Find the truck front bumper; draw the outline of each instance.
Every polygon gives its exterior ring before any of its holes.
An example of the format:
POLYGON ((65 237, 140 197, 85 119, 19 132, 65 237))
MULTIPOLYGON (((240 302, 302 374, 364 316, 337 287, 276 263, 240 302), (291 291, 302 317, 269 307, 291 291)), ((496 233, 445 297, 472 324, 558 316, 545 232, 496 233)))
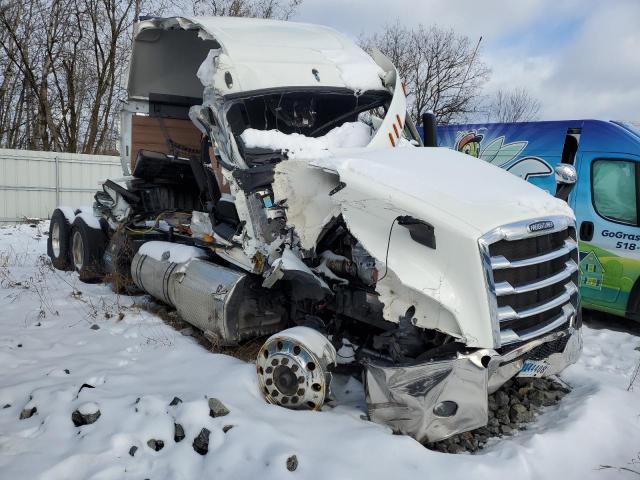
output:
POLYGON ((488 396, 521 370, 525 360, 544 360, 548 366, 543 376, 547 377, 558 373, 571 364, 576 362, 582 349, 582 329, 570 327, 566 330, 555 332, 524 344, 503 354, 490 349, 482 349, 469 354, 460 354, 453 359, 401 366, 396 365, 390 366, 372 363, 366 364, 365 383, 369 416, 372 421, 390 426, 394 431, 412 436, 421 442, 442 440, 456 434, 484 426, 488 420, 488 396))

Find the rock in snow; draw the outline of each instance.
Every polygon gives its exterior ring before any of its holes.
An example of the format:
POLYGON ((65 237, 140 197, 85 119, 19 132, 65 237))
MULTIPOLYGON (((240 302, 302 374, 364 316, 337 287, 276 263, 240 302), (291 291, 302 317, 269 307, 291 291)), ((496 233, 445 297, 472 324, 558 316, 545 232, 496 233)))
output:
POLYGON ((101 413, 97 404, 93 402, 88 402, 83 404, 77 409, 73 412, 71 418, 73 422, 76 427, 95 423, 101 415, 101 413))
POLYGON ((174 423, 174 441, 177 443, 181 442, 185 437, 185 433, 183 428, 182 425, 178 423, 174 423))
POLYGON ((201 455, 206 455, 208 451, 210 431, 205 428, 203 428, 193 442, 193 449, 201 455))
POLYGON ((163 440, 155 439, 152 438, 147 441, 147 445, 153 450, 155 451, 159 451, 163 449, 164 447, 164 442, 163 440))
POLYGON ((225 416, 231 412, 229 410, 222 402, 215 398, 209 398, 208 403, 211 417, 218 417, 225 416))
POLYGON ((286 466, 287 470, 291 471, 295 471, 297 469, 298 465, 298 460, 296 455, 291 455, 293 456, 288 457, 286 461, 286 466))
POLYGON ((30 418, 37 413, 37 407, 33 406, 35 407, 25 408, 21 411, 19 419, 21 420, 30 418))
POLYGON ((526 428, 527 424, 535 420, 536 413, 540 412, 542 406, 550 406, 555 404, 570 391, 567 387, 552 379, 531 379, 517 378, 507 382, 488 398, 489 418, 487 426, 451 437, 442 441, 424 444, 431 449, 447 453, 475 452, 484 448, 491 437, 510 436, 526 428))

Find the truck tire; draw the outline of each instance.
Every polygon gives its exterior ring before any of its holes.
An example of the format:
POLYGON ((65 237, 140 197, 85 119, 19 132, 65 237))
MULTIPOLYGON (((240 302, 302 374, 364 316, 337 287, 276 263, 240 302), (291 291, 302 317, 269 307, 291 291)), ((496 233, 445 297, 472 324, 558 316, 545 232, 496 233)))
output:
POLYGON ((89 227, 85 221, 79 216, 75 218, 71 228, 71 238, 70 243, 71 257, 73 266, 79 275, 80 280, 87 283, 93 283, 101 281, 103 276, 103 257, 107 242, 106 236, 101 229, 96 229, 89 227))
POLYGON ((66 271, 74 270, 71 258, 71 226, 68 219, 60 209, 55 209, 51 217, 50 222, 49 235, 47 241, 47 253, 51 260, 52 264, 56 269, 66 271))

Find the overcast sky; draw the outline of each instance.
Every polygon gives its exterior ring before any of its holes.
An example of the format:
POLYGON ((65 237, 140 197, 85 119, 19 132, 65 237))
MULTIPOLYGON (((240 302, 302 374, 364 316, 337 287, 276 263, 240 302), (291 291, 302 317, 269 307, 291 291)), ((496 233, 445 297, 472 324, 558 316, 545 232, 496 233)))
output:
POLYGON ((393 23, 396 19, 406 26, 437 24, 468 36, 475 41, 482 35, 482 57, 492 70, 491 78, 484 91, 488 94, 500 88, 524 87, 542 102, 541 119, 594 118, 640 120, 640 0, 393 0, 386 2, 367 0, 305 0, 292 20, 324 24, 354 37, 381 29, 387 23, 393 23))

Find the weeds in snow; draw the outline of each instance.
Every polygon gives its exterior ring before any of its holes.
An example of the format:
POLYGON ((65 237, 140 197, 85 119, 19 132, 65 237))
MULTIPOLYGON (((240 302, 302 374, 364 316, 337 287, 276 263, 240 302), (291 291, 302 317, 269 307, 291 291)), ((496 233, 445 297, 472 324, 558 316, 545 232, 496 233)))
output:
POLYGON ((631 460, 630 465, 634 468, 626 467, 619 467, 608 465, 600 465, 599 470, 617 470, 620 472, 624 472, 633 474, 640 477, 640 453, 638 453, 637 457, 631 460))
POLYGON ((640 360, 638 360, 638 362, 631 377, 630 382, 628 386, 627 391, 632 391, 634 385, 640 374, 640 360))
POLYGON ((58 316, 58 312, 55 307, 49 291, 47 280, 48 273, 53 270, 49 260, 45 255, 41 255, 37 258, 35 274, 31 275, 25 279, 17 279, 12 272, 11 267, 19 268, 24 266, 28 258, 28 254, 18 254, 12 249, 7 252, 2 252, 2 256, 0 259, 0 286, 9 289, 19 289, 23 291, 15 295, 12 301, 14 301, 23 293, 29 292, 37 296, 39 303, 39 309, 36 316, 38 320, 45 318, 48 314, 58 316))

